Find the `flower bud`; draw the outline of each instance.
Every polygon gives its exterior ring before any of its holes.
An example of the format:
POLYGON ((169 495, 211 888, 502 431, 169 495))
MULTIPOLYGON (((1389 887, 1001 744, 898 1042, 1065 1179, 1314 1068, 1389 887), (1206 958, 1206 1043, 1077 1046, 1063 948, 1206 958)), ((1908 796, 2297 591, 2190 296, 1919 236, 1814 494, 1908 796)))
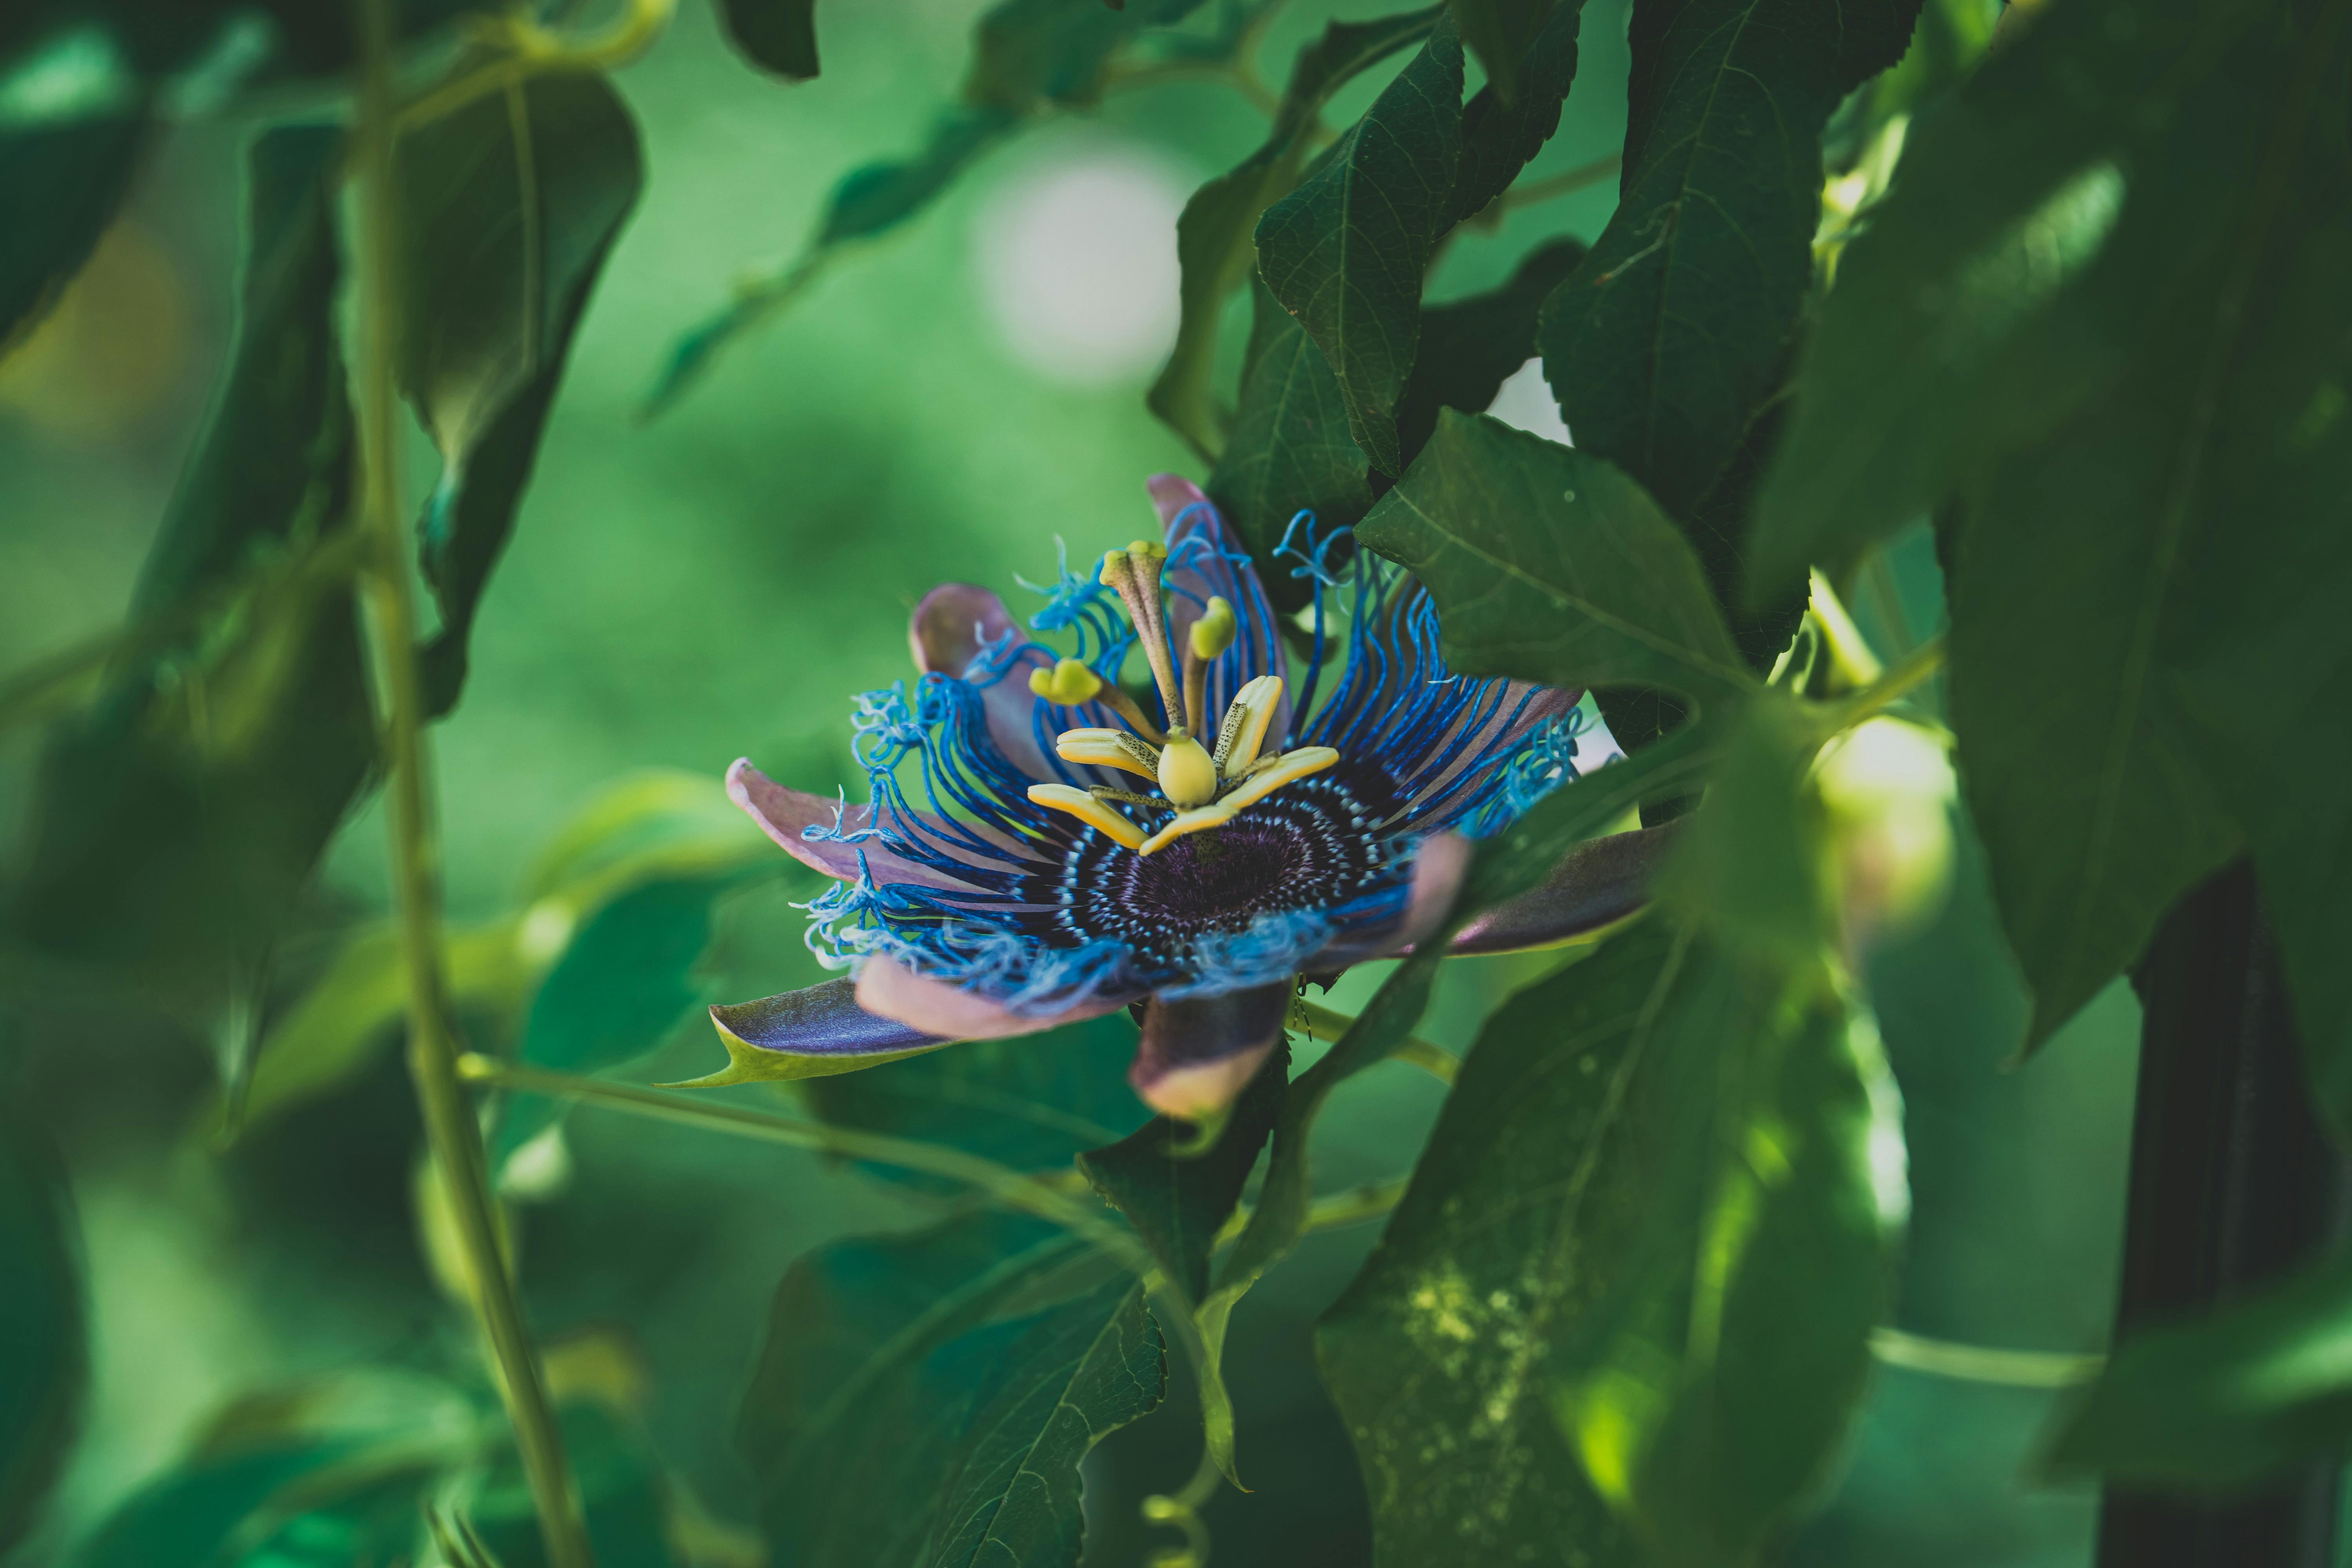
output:
POLYGON ((1957 789, 1944 742, 1931 731, 1899 719, 1873 718, 1830 742, 1816 763, 1815 785, 1827 814, 1847 922, 1858 940, 1875 941, 1916 931, 1935 916, 1948 888, 1953 850, 1949 812, 1957 789))

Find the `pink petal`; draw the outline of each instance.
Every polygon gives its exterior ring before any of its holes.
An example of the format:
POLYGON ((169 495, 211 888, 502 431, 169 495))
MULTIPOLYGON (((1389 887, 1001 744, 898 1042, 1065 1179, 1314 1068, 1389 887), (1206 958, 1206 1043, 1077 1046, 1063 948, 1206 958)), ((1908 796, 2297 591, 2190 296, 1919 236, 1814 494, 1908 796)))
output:
POLYGON ((1002 1038, 1026 1035, 1114 1012, 1126 1005, 1128 997, 1096 998, 1058 1012, 1043 1015, 1021 1014, 970 990, 919 974, 909 967, 886 957, 873 956, 863 961, 856 980, 856 1002, 866 1012, 933 1036, 954 1039, 1002 1038))

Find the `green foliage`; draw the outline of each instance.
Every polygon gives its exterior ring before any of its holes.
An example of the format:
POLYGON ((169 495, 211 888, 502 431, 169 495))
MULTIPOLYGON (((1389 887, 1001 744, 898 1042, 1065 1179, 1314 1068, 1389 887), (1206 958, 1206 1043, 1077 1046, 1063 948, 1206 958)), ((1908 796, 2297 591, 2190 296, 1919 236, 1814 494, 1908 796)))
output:
POLYGON ((1523 59, 1554 11, 1553 0, 1454 0, 1453 10, 1461 37, 1506 103, 1516 100, 1523 59))
POLYGON ((1083 1242, 1024 1218, 975 1215, 908 1237, 835 1243, 800 1260, 780 1286, 766 1345, 747 1395, 740 1439, 761 1494, 762 1521, 782 1561, 808 1568, 938 1568, 995 1562, 1076 1564, 1083 1532, 1077 1464, 1097 1440, 1154 1408, 1165 1387, 1164 1350, 1137 1283, 1106 1268, 1083 1242))
POLYGON ((2194 1321, 2157 1330, 2126 1341, 2059 1428, 2044 1462, 2056 1474, 2097 1474, 2137 1485, 2234 1493, 2315 1454, 2339 1450, 2352 1433, 2352 1377, 2347 1377, 2342 1350, 2352 1312, 2352 1273, 2338 1260, 2318 1265, 2194 1321))
POLYGON ((1121 1142, 1080 1154, 1077 1163, 1097 1192, 1135 1226, 1165 1272, 1196 1301, 1206 1295, 1214 1239, 1232 1214, 1280 1110, 1288 1081, 1288 1048, 1278 1046, 1240 1099, 1207 1152, 1186 1149, 1194 1133, 1187 1125, 1160 1115, 1121 1142))
POLYGON ((2121 47, 2087 11, 2056 9, 1909 138, 1899 184, 1847 258, 1804 374, 1798 420, 1763 503, 1759 546, 1768 561, 1846 556, 1898 521, 1951 498, 1944 532, 1953 598, 1953 712, 1969 802, 1990 853, 2003 918, 2036 994, 2030 1040, 2036 1045, 2139 953, 2166 906, 2248 842, 2286 952, 2305 1034, 2340 1123, 2352 993, 2336 959, 2349 918, 2333 854, 2312 852, 2343 817, 2309 766, 2350 742, 2319 691, 2346 652, 2336 602, 2347 566, 2326 522, 2352 468, 2337 272, 2352 239, 2352 166, 2341 139, 2343 26, 2333 23, 2302 37, 2257 7, 2152 4, 2134 8, 2132 38, 2121 47), (2192 208, 2216 216, 2185 237, 2171 216, 2192 208), (2158 70, 2188 48, 2193 69, 2158 70))
POLYGON ((322 127, 266 131, 253 144, 243 321, 227 384, 141 575, 133 612, 157 634, 113 671, 99 701, 53 731, 44 760, 31 843, 9 902, 16 939, 63 956, 121 966, 194 1005, 211 1005, 255 973, 373 760, 374 742, 352 603, 341 587, 351 546, 342 530, 351 431, 332 313, 339 277, 330 180, 342 139, 322 127))
POLYGON ((751 63, 793 82, 813 79, 819 75, 818 48, 814 27, 814 0, 726 0, 718 9, 730 41, 751 63))
POLYGON ((465 677, 467 638, 488 579, 508 539, 590 289, 643 184, 636 129, 620 98, 600 75, 551 73, 472 102, 411 132, 399 144, 406 299, 400 381, 442 453, 445 471, 420 523, 424 565, 442 611, 443 627, 425 655, 429 706, 438 714, 454 706, 465 677))
POLYGON ((1804 304, 1822 174, 1819 133, 1843 96, 1902 54, 1919 0, 1873 0, 1853 6, 1820 0, 1720 0, 1687 5, 1645 0, 1635 5, 1632 31, 1633 59, 1622 202, 1590 256, 1548 307, 1542 337, 1546 372, 1580 447, 1622 466, 1677 517, 1692 513, 1729 468, 1781 380, 1786 346, 1804 304))
POLYGON ((1366 1470, 1384 1554, 1405 1563, 1466 1550, 1522 1562, 1716 1564, 1749 1562, 1821 1474, 1860 1387, 1884 1288, 1885 1247, 1869 1168, 1874 1044, 1815 972, 1752 968, 1655 919, 1505 1006, 1481 1034, 1403 1202, 1364 1271, 1324 1319, 1318 1349, 1366 1470))
POLYGON ((89 118, 67 124, 0 129, 0 347, 38 322, 66 281, 81 267, 121 202, 149 132, 143 115, 114 114, 89 118))
POLYGON ((87 1370, 81 1279, 65 1183, 54 1149, 20 1110, 0 1113, 0 1273, 9 1283, 0 1294, 0 1554, 4 1554, 30 1530, 66 1457, 87 1370))
POLYGON ((1503 383, 1534 355, 1538 315, 1544 300, 1576 267, 1586 248, 1577 240, 1563 238, 1548 241, 1527 255, 1507 282, 1491 291, 1423 310, 1419 352, 1396 411, 1400 440, 1408 461, 1417 455, 1433 433, 1441 407, 1478 414, 1491 404, 1503 383))
POLYGON ((1266 210, 1255 231, 1260 273, 1272 295, 1301 322, 1333 370, 1356 443, 1385 473, 1402 473, 1404 465, 1395 429, 1395 408, 1414 359, 1423 274, 1438 239, 1451 225, 1450 201, 1461 144, 1462 56, 1451 15, 1439 22, 1426 44, 1360 120, 1322 156, 1296 190, 1266 210))

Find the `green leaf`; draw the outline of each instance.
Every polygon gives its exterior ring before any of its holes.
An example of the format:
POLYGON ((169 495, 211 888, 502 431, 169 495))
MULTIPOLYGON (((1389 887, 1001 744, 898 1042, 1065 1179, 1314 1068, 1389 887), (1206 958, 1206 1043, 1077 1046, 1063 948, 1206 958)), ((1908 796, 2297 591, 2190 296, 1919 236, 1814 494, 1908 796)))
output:
POLYGON ((1209 389, 1224 300, 1252 270, 1255 256, 1253 235, 1263 212, 1294 184, 1321 108, 1339 87, 1402 47, 1425 37, 1443 7, 1433 6, 1369 22, 1331 22, 1318 40, 1301 49, 1267 141, 1234 170, 1202 185, 1190 199, 1178 223, 1181 313, 1178 337, 1170 360, 1146 395, 1148 407, 1213 461, 1223 451, 1226 432, 1209 389))
POLYGON ((1821 971, 1746 970, 1656 916, 1573 968, 1523 992, 1491 1019, 1471 1053, 1405 1196, 1371 1259, 1318 1327, 1318 1357, 1364 1468, 1383 1559, 1607 1564, 1746 1563, 1787 1523, 1822 1473, 1863 1386, 1887 1254, 1871 1174, 1874 1043, 1822 982, 1821 971))
POLYGON ((1196 1302, 1207 1293, 1209 1264, 1216 1236, 1233 1214, 1282 1107, 1288 1079, 1287 1044, 1278 1046, 1237 1101, 1206 1152, 1179 1152, 1196 1133, 1192 1125, 1159 1115, 1121 1142, 1079 1154, 1078 1164, 1099 1194, 1129 1220, 1150 1248, 1160 1266, 1196 1302))
POLYGON ((68 1454, 87 1371, 83 1294, 66 1178, 47 1139, 20 1110, 0 1113, 0 1276, 9 1282, 0 1296, 0 1557, 29 1531, 68 1454))
POLYGON ((1570 237, 1549 240, 1527 255, 1507 281, 1486 293, 1423 309, 1419 353, 1397 409, 1400 441, 1408 461, 1419 453, 1434 430, 1441 406, 1474 414, 1486 410, 1503 384, 1534 356, 1538 315, 1544 300, 1575 268, 1585 253, 1585 246, 1570 237))
POLYGON ((90 254, 124 197, 149 133, 145 115, 126 113, 87 118, 68 123, 0 130, 0 351, 11 346, 17 334, 38 322, 90 254))
MULTIPOLYGON (((577 931, 531 1001, 515 1058, 523 1065, 573 1074, 592 1074, 652 1052, 704 996, 692 973, 710 942, 714 901, 741 882, 738 875, 651 880, 619 895, 591 916, 577 931)), ((505 1103, 488 1150, 494 1168, 561 1117, 565 1104, 541 1095, 516 1092, 505 1103)))
MULTIPOLYGON (((966 1042, 865 1070, 804 1080, 803 1096, 816 1115, 836 1125, 944 1144, 992 1159, 1019 1171, 1066 1170, 1080 1152, 1121 1136, 1146 1114, 1125 1077, 1138 1041, 1136 1025, 1123 1011, 1028 1037, 966 1042)), ((929 1189, 961 1190, 956 1184, 869 1163, 861 1167, 878 1176, 929 1189)))
POLYGON ((588 294, 644 181, 636 129, 625 105, 601 75, 564 72, 537 74, 502 93, 487 95, 405 135, 398 148, 406 289, 399 378, 443 456, 444 473, 420 522, 425 566, 444 625, 423 652, 429 708, 437 715, 454 707, 467 671, 467 642, 488 578, 509 535, 588 294))
POLYGON ((2352 1267, 2327 1260, 2200 1317, 2133 1338, 2114 1352, 2099 1378, 2063 1419, 2044 1462, 2058 1476, 2096 1475, 2132 1484, 2225 1493, 2238 1491, 2299 1461, 2340 1452, 2352 1432, 2352 1267))
POLYGON ((241 331, 226 386, 141 574, 133 615, 172 633, 147 641, 112 675, 96 704, 54 729, 44 758, 10 922, 26 943, 73 958, 123 966, 189 1005, 208 1005, 257 968, 372 765, 376 741, 353 605, 347 586, 352 535, 344 529, 351 426, 332 312, 340 279, 333 227, 333 174, 341 155, 339 133, 315 127, 271 130, 254 142, 241 331))
POLYGON ((1372 504, 1369 459, 1349 433, 1346 404, 1330 367, 1297 320, 1283 310, 1262 280, 1253 280, 1253 323, 1234 434, 1206 487, 1258 563, 1264 586, 1277 611, 1294 610, 1307 602, 1307 586, 1274 565, 1274 552, 1297 511, 1311 510, 1324 528, 1349 527, 1362 518, 1372 504))
POLYGON ((1453 0, 1452 9, 1462 40, 1478 61, 1504 104, 1517 102, 1518 81, 1523 59, 1554 12, 1554 0, 1453 0))
POLYGON ((1136 1283, 1072 1237, 1024 1217, 976 1214, 907 1237, 835 1242, 796 1262, 779 1289, 767 1342, 747 1395, 739 1439, 760 1494, 762 1522, 780 1559, 805 1568, 956 1568, 999 1562, 1062 1568, 1076 1563, 1083 1534, 1078 1464, 1096 1440, 1156 1407, 1165 1389, 1164 1349, 1136 1283))
POLYGON ((1941 510, 1952 607, 1951 694, 1967 797, 1988 847, 2002 920, 2036 996, 2028 1045, 2038 1044, 2141 952, 2165 908, 2250 842, 2280 934, 2323 1104, 2352 1128, 2352 984, 2337 960, 2352 922, 2340 852, 2348 813, 2324 781, 2352 743, 2331 688, 2352 651, 2339 606, 2352 571, 2333 519, 2351 467, 2349 303, 2331 283, 2352 254, 2352 165, 2340 139, 2345 24, 2305 33, 2259 9, 2148 0, 2120 41, 2100 18, 2055 11, 1916 132, 1895 195, 1848 255, 1806 378, 1799 424, 1768 501, 1818 510, 1819 528, 1777 535, 1780 546, 1835 552, 1874 536, 1884 499, 1941 510), (1909 450, 1906 467, 1868 476, 1866 505, 1851 466, 1825 461, 1815 419, 1885 397, 1873 425, 1849 420, 1835 437, 1860 451, 1909 450), (1857 374, 1853 335, 1865 325, 1878 341, 1921 347, 1882 377, 1857 374), (2184 235, 2177 215, 2193 209, 2214 218, 2184 235))
MULTIPOLYGON (((1451 205, 1454 222, 1468 221, 1486 210, 1514 181, 1556 131, 1563 102, 1571 87, 1579 61, 1578 39, 1583 0, 1551 5, 1527 49, 1515 90, 1504 92, 1493 79, 1464 106, 1461 125, 1462 149, 1451 205)), ((1527 0, 1496 0, 1503 7, 1524 5, 1527 0)), ((1465 15, 1457 0, 1455 16, 1465 15)))
POLYGON ((1903 54, 1920 0, 1639 0, 1631 25, 1633 65, 1621 205, 1589 257, 1548 307, 1542 335, 1546 373, 1580 447, 1620 464, 1676 516, 1690 512, 1731 464, 1781 381, 1784 355, 1811 280, 1811 242, 1821 216, 1821 131, 1844 94, 1903 54))
POLYGON ((1460 44, 1449 15, 1439 22, 1423 48, 1289 195, 1266 211, 1255 233, 1261 277, 1276 299, 1303 324, 1336 375, 1356 443, 1384 473, 1401 474, 1404 464, 1395 427, 1395 408, 1415 356, 1423 279, 1437 241, 1451 226, 1451 204, 1461 145, 1463 69, 1460 44))
POLYGON ((310 1445, 257 1449, 174 1470, 145 1487, 115 1510, 69 1560, 72 1568, 201 1568, 220 1559, 242 1526, 283 1490, 352 1456, 348 1447, 310 1445))
POLYGON ((1360 541, 1406 566, 1437 595, 1449 668, 1471 675, 1508 675, 1570 689, 1630 685, 1664 689, 1702 702, 1737 697, 1753 687, 1690 544, 1637 483, 1606 461, 1477 416, 1446 411, 1411 470, 1357 530, 1360 541))
POLYGON ((796 82, 813 79, 819 75, 818 49, 814 20, 814 0, 721 0, 719 11, 725 33, 737 50, 761 68, 796 82))

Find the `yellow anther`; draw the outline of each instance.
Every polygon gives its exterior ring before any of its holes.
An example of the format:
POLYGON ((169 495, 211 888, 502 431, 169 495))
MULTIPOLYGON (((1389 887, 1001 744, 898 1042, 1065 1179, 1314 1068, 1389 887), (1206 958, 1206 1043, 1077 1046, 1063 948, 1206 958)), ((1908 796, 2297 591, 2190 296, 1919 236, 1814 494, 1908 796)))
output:
POLYGON ((1213 759, 1222 775, 1228 780, 1241 776, 1256 762, 1282 696, 1283 680, 1271 675, 1253 679, 1235 694, 1222 724, 1213 759))
POLYGON ((1131 579, 1132 572, 1128 552, 1118 549, 1112 549, 1105 552, 1097 580, 1103 585, 1118 588, 1122 581, 1131 579))
POLYGON ((1216 804, 1239 811, 1289 784, 1331 767, 1339 759, 1339 752, 1329 747, 1305 747, 1286 752, 1252 770, 1247 778, 1223 796, 1216 804))
POLYGON ((1027 797, 1034 803, 1071 816, 1099 831, 1126 848, 1141 852, 1147 842, 1145 834, 1119 811, 1085 791, 1060 784, 1037 784, 1028 787, 1027 797))
POLYGON ((1192 833, 1220 826, 1232 821, 1239 809, 1222 802, 1206 806, 1181 812, 1148 838, 1142 840, 1135 848, 1139 856, 1149 856, 1178 838, 1192 833))
POLYGON ((1076 658, 1063 658, 1050 669, 1041 668, 1033 669, 1029 679, 1030 689, 1036 697, 1064 706, 1072 706, 1094 700, 1103 689, 1104 681, 1094 670, 1076 658))
POLYGON ((1161 776, 1162 753, 1135 735, 1123 731, 1102 728, 1079 728, 1061 732, 1055 739, 1055 752, 1063 761, 1087 765, 1106 766, 1129 772, 1158 783, 1161 776))
POLYGON ((1222 596, 1212 596, 1204 612, 1192 626, 1189 636, 1190 648, 1193 658, 1204 661, 1215 658, 1232 646, 1237 637, 1237 620, 1230 603, 1222 596))
POLYGON ((1207 805, 1217 795, 1218 771, 1209 752, 1180 727, 1171 730, 1168 742, 1160 753, 1157 777, 1162 793, 1171 804, 1181 810, 1207 805))

